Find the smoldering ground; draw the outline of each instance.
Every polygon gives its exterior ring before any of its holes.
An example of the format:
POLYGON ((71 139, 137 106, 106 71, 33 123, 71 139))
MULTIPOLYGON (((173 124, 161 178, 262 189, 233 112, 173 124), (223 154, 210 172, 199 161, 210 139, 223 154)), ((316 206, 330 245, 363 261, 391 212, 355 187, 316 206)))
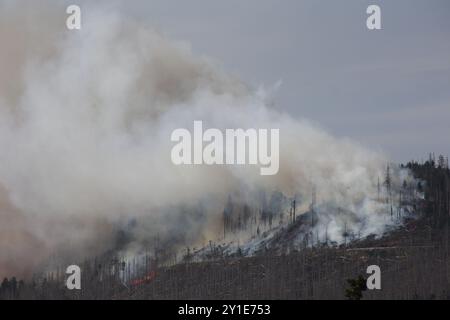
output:
MULTIPOLYGON (((381 233, 385 226, 378 214, 382 207, 370 200, 375 198, 378 178, 383 176, 387 161, 383 155, 369 150, 349 140, 335 138, 304 119, 297 119, 270 107, 270 97, 263 88, 253 88, 226 71, 212 59, 193 53, 187 42, 171 40, 148 25, 128 18, 112 7, 87 4, 83 6, 83 27, 78 32, 65 29, 65 7, 51 2, 27 3, 3 1, 0 6, 0 175, 1 194, 0 219, 0 277, 13 273, 20 275, 28 274, 58 251, 69 257, 97 254, 111 247, 114 227, 121 221, 149 217, 152 223, 141 226, 134 236, 135 244, 155 236, 189 242, 202 241, 217 235, 221 213, 228 197, 232 193, 253 194, 259 190, 277 190, 289 196, 300 193, 307 199, 311 194, 312 185, 318 192, 318 200, 349 209, 366 222, 367 232, 381 233), (280 128, 280 171, 276 176, 261 177, 257 166, 206 166, 176 167, 170 161, 170 134, 176 128, 189 128, 195 120, 201 120, 210 128, 280 128), (202 211, 179 209, 203 207, 202 211)), ((340 229, 336 226, 329 236, 340 240, 340 229)))

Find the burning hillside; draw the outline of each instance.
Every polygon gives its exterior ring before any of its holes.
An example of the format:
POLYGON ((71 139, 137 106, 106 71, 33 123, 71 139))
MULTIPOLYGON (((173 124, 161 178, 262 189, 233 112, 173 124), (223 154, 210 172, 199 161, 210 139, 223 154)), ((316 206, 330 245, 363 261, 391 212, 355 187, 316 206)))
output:
POLYGON ((0 228, 8 228, 8 233, 0 233, 0 276, 16 275, 29 276, 55 256, 64 261, 74 261, 113 250, 130 255, 145 251, 156 242, 179 250, 187 246, 202 246, 210 241, 240 241, 250 244, 253 237, 265 245, 275 246, 267 236, 278 239, 277 229, 294 228, 293 245, 323 243, 342 243, 354 236, 380 235, 412 210, 415 182, 406 169, 387 167, 389 160, 384 156, 347 139, 334 137, 307 120, 293 117, 272 107, 270 90, 251 87, 210 59, 193 53, 186 42, 174 41, 142 22, 133 21, 117 12, 89 5, 82 30, 71 32, 62 27, 58 6, 41 7, 24 11, 12 2, 2 3, 0 13, 0 35, 3 43, 0 58, 0 83, 0 228), (278 162, 280 171, 274 176, 261 176, 256 166, 221 165, 175 166, 170 159, 173 129, 191 127, 195 120, 202 120, 206 127, 224 131, 230 128, 280 129, 278 162))

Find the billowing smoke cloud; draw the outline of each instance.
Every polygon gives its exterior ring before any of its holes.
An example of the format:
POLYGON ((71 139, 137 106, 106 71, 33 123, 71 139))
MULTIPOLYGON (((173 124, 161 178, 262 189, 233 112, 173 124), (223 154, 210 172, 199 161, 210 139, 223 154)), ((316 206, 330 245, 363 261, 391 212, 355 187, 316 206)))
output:
POLYGON ((111 231, 117 222, 137 217, 152 217, 152 224, 141 228, 139 239, 167 233, 174 238, 183 233, 189 239, 213 237, 217 231, 218 217, 229 195, 238 192, 250 194, 259 190, 279 191, 289 196, 300 194, 308 199, 314 186, 319 201, 345 208, 372 220, 367 232, 381 232, 385 223, 377 223, 377 206, 371 201, 376 195, 378 177, 382 177, 387 162, 382 155, 368 150, 348 140, 336 139, 309 122, 272 109, 264 90, 251 88, 207 58, 193 54, 187 43, 172 41, 150 27, 122 16, 113 10, 85 5, 83 9, 83 26, 81 31, 68 31, 65 27, 65 8, 54 4, 20 7, 6 1, 0 8, 0 186, 0 276, 13 272, 25 273, 47 259, 54 251, 63 248, 64 252, 94 254, 109 247, 111 231), (257 166, 173 166, 170 157, 171 148, 170 135, 175 128, 192 128, 193 120, 202 120, 206 127, 220 128, 280 128, 280 172, 275 176, 260 176, 257 166), (202 212, 178 208, 198 207, 201 202, 202 212))

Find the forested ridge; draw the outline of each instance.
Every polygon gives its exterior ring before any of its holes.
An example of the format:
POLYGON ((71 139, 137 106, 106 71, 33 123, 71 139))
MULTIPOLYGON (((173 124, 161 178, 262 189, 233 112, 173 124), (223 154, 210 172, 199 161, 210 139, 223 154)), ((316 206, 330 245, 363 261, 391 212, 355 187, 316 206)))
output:
MULTIPOLYGON (((0 299, 347 299, 350 283, 356 283, 358 279, 367 277, 366 267, 375 263, 381 268, 382 290, 362 291, 361 299, 450 299, 449 221, 450 217, 450 173, 447 157, 431 155, 425 163, 413 161, 401 166, 410 169, 417 181, 415 188, 423 193, 424 197, 415 204, 418 214, 412 217, 407 217, 401 227, 391 230, 381 237, 368 237, 347 242, 339 245, 322 243, 283 253, 268 250, 249 257, 236 254, 198 262, 190 261, 187 256, 182 262, 174 264, 160 264, 151 257, 146 256, 125 262, 108 255, 85 261, 82 265, 82 289, 69 291, 65 286, 66 276, 62 267, 52 272, 37 275, 30 280, 19 280, 14 277, 6 278, 1 282, 0 299)), ((227 221, 226 230, 231 225, 227 221)))

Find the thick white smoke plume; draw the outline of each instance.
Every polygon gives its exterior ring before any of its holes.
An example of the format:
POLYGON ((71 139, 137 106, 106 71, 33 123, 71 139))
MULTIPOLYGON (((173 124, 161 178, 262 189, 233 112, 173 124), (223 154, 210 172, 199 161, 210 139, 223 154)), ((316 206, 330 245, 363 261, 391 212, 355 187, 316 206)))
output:
MULTIPOLYGON (((167 234, 176 238, 180 234, 189 241, 217 238, 220 231, 220 216, 229 195, 238 192, 244 196, 262 190, 279 191, 288 196, 301 195, 306 199, 300 205, 299 212, 307 209, 313 187, 317 193, 317 201, 355 212, 356 217, 366 221, 365 234, 382 232, 385 224, 378 214, 383 207, 373 200, 377 195, 377 178, 383 177, 387 162, 382 155, 368 150, 348 140, 336 139, 305 120, 295 118, 270 108, 263 90, 253 90, 207 58, 194 55, 186 43, 172 41, 150 27, 103 8, 83 6, 83 30, 71 32, 65 28, 65 9, 54 3, 36 6, 29 3, 23 8, 6 1, 0 7, 0 277, 13 272, 26 273, 59 249, 74 254, 94 254, 109 247, 111 231, 118 222, 137 217, 152 217, 152 223, 142 227, 137 239, 167 234), (170 158, 170 134, 174 128, 192 128, 193 120, 202 120, 205 126, 216 128, 280 128, 280 170, 278 175, 262 177, 257 166, 209 166, 179 167, 173 165, 170 158), (202 212, 179 208, 199 207, 201 202, 202 212)), ((342 232, 336 224, 330 223, 329 236, 339 240, 342 232)))

